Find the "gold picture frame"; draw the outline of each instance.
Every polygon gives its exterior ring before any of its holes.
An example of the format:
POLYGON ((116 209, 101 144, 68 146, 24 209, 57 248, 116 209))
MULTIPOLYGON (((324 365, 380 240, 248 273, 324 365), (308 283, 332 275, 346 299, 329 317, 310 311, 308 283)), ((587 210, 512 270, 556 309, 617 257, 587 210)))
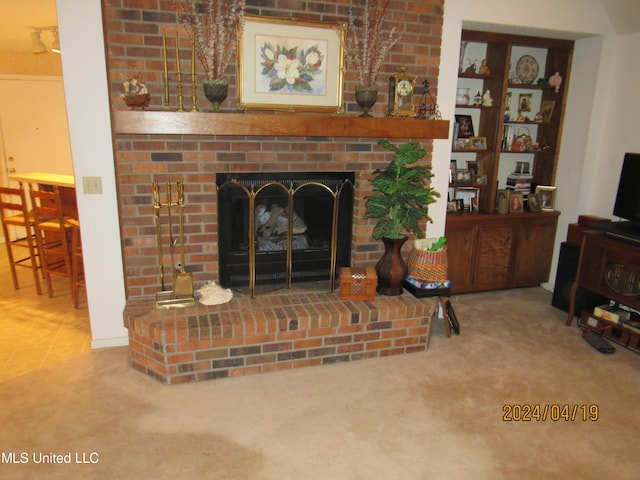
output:
POLYGON ((343 84, 344 80, 346 24, 246 15, 243 29, 238 35, 238 110, 266 110, 344 113, 343 96, 343 84))
POLYGON ((479 151, 487 150, 487 141, 486 137, 471 137, 469 138, 470 142, 470 150, 479 151))

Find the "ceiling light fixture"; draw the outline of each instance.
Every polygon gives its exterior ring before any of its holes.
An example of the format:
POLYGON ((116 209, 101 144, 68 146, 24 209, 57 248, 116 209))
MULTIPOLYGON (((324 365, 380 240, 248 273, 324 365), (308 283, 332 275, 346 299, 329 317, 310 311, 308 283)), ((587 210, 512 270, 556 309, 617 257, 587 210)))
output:
POLYGON ((41 37, 41 30, 37 29, 30 34, 32 43, 33 52, 36 54, 46 53, 47 49, 46 45, 42 42, 41 37))
POLYGON ((54 26, 33 28, 34 31, 30 34, 31 36, 33 53, 37 54, 46 53, 48 50, 46 46, 43 42, 41 37, 42 33, 47 31, 51 32, 53 39, 51 46, 51 51, 55 53, 60 53, 60 47, 58 27, 57 25, 54 26))
POLYGON ((52 32, 54 40, 51 46, 51 51, 55 53, 61 53, 60 46, 58 30, 58 28, 57 27, 52 30, 52 32))

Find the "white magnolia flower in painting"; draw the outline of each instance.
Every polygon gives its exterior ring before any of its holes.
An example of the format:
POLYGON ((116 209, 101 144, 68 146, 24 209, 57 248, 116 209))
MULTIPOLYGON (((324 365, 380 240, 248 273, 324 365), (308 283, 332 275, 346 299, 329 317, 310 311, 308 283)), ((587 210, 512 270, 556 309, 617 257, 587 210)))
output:
POLYGON ((277 72, 277 77, 281 79, 286 79, 287 83, 291 85, 295 83, 295 81, 299 76, 299 70, 300 64, 298 60, 294 58, 294 59, 287 58, 286 56, 282 54, 278 56, 278 59, 275 64, 275 68, 277 72))
POLYGON ((263 51, 264 56, 265 56, 268 61, 273 61, 275 57, 275 55, 272 49, 268 48, 264 48, 263 51))
POLYGON ((320 60, 320 56, 318 52, 314 50, 315 51, 312 51, 307 55, 305 59, 306 65, 310 67, 314 67, 318 64, 320 60))

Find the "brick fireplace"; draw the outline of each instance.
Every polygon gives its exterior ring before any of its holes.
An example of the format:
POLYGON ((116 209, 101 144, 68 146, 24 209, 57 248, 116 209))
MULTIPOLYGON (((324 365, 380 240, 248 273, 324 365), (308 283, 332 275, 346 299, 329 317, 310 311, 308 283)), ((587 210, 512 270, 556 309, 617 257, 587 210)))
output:
MULTIPOLYGON (((373 222, 364 219, 364 198, 371 190, 368 180, 374 169, 384 167, 390 159, 389 153, 375 144, 380 137, 401 142, 413 137, 431 152, 430 134, 416 135, 392 122, 380 127, 375 121, 365 128, 352 128, 353 135, 326 136, 326 131, 332 131, 332 119, 320 114, 303 129, 286 129, 276 134, 260 134, 259 125, 271 126, 273 118, 313 118, 314 114, 283 113, 245 114, 235 112, 235 65, 229 74, 231 86, 228 99, 222 104, 223 114, 162 112, 162 34, 179 34, 183 72, 190 68, 190 43, 169 3, 146 0, 103 0, 108 64, 115 134, 115 158, 127 300, 125 320, 132 336, 132 319, 144 317, 139 308, 160 290, 151 189, 153 179, 161 183, 183 180, 185 184, 186 267, 193 275, 196 288, 208 281, 218 281, 219 261, 216 235, 218 228, 216 174, 222 172, 353 172, 355 180, 351 250, 351 265, 372 267, 382 254, 382 245, 371 237, 373 222), (121 82, 140 72, 151 92, 151 113, 153 128, 144 112, 125 112, 126 107, 119 96, 121 82), (239 118, 254 125, 252 134, 217 134, 212 124, 233 122, 239 118), (183 125, 204 125, 191 130, 183 125), (216 119, 225 114, 230 121, 216 119), (127 128, 122 127, 125 117, 127 128)), ((444 0, 422 1, 400 1, 391 3, 390 15, 406 27, 402 41, 393 50, 381 76, 379 101, 372 111, 379 118, 383 117, 386 76, 400 66, 418 75, 418 82, 429 79, 432 94, 436 95, 444 0)), ((247 1, 247 12, 255 15, 296 17, 326 21, 346 21, 348 4, 340 0, 318 1, 288 1, 247 1)), ((355 117, 358 112, 353 93, 357 76, 347 63, 344 90, 346 117, 355 117)), ((341 316, 355 308, 359 317, 378 316, 383 304, 362 310, 347 304, 337 320, 329 314, 329 322, 346 322, 341 316)), ((145 341, 151 357, 167 347, 155 345, 153 329, 148 322, 145 341)), ((199 86, 197 107, 203 112, 210 106, 199 86)), ((177 107, 177 89, 174 78, 169 89, 173 108, 177 107)), ((191 333, 193 320, 183 314, 178 323, 185 321, 185 330, 191 333)), ((416 312, 411 299, 411 318, 416 319, 427 311, 416 312)), ((162 312, 162 322, 181 314, 162 312)), ((176 72, 175 62, 170 55, 169 72, 176 72)), ((297 324, 315 321, 313 313, 297 324)), ((198 83, 203 78, 198 68, 198 83)), ((208 311, 205 316, 220 313, 208 311)), ((195 374, 184 378, 197 379, 195 374)), ((410 242, 404 248, 409 252, 410 242)))

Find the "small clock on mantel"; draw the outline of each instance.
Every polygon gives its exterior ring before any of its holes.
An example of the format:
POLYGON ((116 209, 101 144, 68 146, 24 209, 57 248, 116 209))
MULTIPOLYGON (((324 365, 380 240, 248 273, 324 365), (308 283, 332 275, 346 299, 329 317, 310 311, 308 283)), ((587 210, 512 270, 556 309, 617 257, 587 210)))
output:
POLYGON ((396 74, 389 76, 389 90, 387 116, 392 117, 404 117, 411 118, 415 117, 413 98, 414 87, 417 76, 413 75, 409 75, 405 73, 405 67, 399 67, 396 74))

